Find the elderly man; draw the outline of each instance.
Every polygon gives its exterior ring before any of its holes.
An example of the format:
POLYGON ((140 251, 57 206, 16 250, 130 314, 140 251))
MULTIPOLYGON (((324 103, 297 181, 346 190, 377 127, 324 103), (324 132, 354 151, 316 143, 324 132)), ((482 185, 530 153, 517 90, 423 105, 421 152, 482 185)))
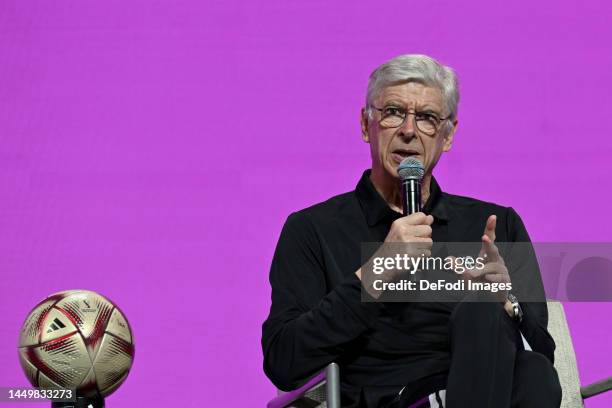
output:
POLYGON ((510 276, 494 242, 528 242, 529 238, 521 220, 514 209, 442 192, 432 173, 441 155, 451 149, 457 125, 458 85, 453 70, 424 55, 401 55, 378 67, 370 76, 365 106, 361 114, 362 139, 370 145, 372 168, 364 172, 354 191, 333 197, 326 201, 289 215, 282 231, 271 267, 272 304, 269 316, 263 326, 264 370, 275 385, 284 390, 291 390, 333 361, 340 365, 342 405, 348 407, 405 407, 409 406, 480 407, 559 407, 561 398, 560 385, 553 365, 554 343, 547 331, 547 313, 545 303, 520 303, 511 295, 496 302, 470 303, 429 302, 396 304, 361 301, 362 275, 361 242, 390 242, 431 244, 437 242, 482 242, 483 249, 489 256, 485 279, 510 282, 510 276), (423 162, 425 173, 422 184, 422 211, 402 217, 402 201, 397 167, 408 156, 423 162), (521 332, 532 350, 524 350, 521 332))

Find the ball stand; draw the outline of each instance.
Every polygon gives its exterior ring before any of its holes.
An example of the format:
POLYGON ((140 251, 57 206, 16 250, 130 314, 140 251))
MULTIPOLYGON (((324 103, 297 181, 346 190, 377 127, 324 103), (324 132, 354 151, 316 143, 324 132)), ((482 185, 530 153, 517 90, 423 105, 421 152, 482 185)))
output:
POLYGON ((77 396, 76 401, 64 402, 52 402, 52 408, 104 408, 105 406, 103 398, 88 398, 81 396, 77 396))

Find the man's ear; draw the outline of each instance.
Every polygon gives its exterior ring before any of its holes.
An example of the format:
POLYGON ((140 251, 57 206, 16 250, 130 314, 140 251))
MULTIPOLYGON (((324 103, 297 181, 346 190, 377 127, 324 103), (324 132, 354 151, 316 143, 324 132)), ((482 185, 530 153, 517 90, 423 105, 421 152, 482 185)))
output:
POLYGON ((364 106, 361 110, 361 116, 360 121, 361 125, 362 139, 364 142, 369 143, 369 136, 368 131, 369 119, 368 114, 364 106))
POLYGON ((443 151, 443 152, 447 152, 451 150, 456 130, 457 130, 458 122, 456 119, 453 123, 452 128, 444 138, 443 151))

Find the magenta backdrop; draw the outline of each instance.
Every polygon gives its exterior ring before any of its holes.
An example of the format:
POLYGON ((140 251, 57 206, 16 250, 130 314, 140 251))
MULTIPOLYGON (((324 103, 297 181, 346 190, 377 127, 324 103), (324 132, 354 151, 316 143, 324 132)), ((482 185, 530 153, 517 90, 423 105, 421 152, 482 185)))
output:
MULTIPOLYGON (((612 5, 605 1, 442 1, 426 2, 230 1, 166 0, 128 1, 0 0, 0 317, 0 386, 26 385, 15 351, 19 327, 33 304, 54 291, 81 287, 98 291, 118 303, 130 319, 136 338, 136 361, 127 383, 106 402, 110 407, 145 406, 261 406, 276 392, 261 370, 260 327, 269 307, 268 267, 281 226, 288 213, 353 188, 369 161, 368 146, 361 142, 358 120, 369 72, 382 62, 400 53, 427 53, 456 68, 461 80, 460 128, 453 151, 443 157, 436 174, 445 190, 516 207, 535 241, 612 241, 611 188, 612 123, 610 118, 612 5)), ((612 374, 611 304, 566 304, 583 384, 612 374)), ((588 407, 612 406, 612 395, 593 398, 588 407)))

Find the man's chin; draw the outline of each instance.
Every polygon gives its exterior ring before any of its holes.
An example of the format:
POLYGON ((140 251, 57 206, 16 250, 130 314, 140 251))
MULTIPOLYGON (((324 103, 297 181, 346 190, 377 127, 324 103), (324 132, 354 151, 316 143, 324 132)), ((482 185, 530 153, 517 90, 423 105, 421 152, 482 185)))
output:
POLYGON ((399 175, 397 171, 397 166, 399 166, 399 164, 396 166, 388 165, 385 169, 385 173, 387 177, 394 179, 399 180, 399 175))

